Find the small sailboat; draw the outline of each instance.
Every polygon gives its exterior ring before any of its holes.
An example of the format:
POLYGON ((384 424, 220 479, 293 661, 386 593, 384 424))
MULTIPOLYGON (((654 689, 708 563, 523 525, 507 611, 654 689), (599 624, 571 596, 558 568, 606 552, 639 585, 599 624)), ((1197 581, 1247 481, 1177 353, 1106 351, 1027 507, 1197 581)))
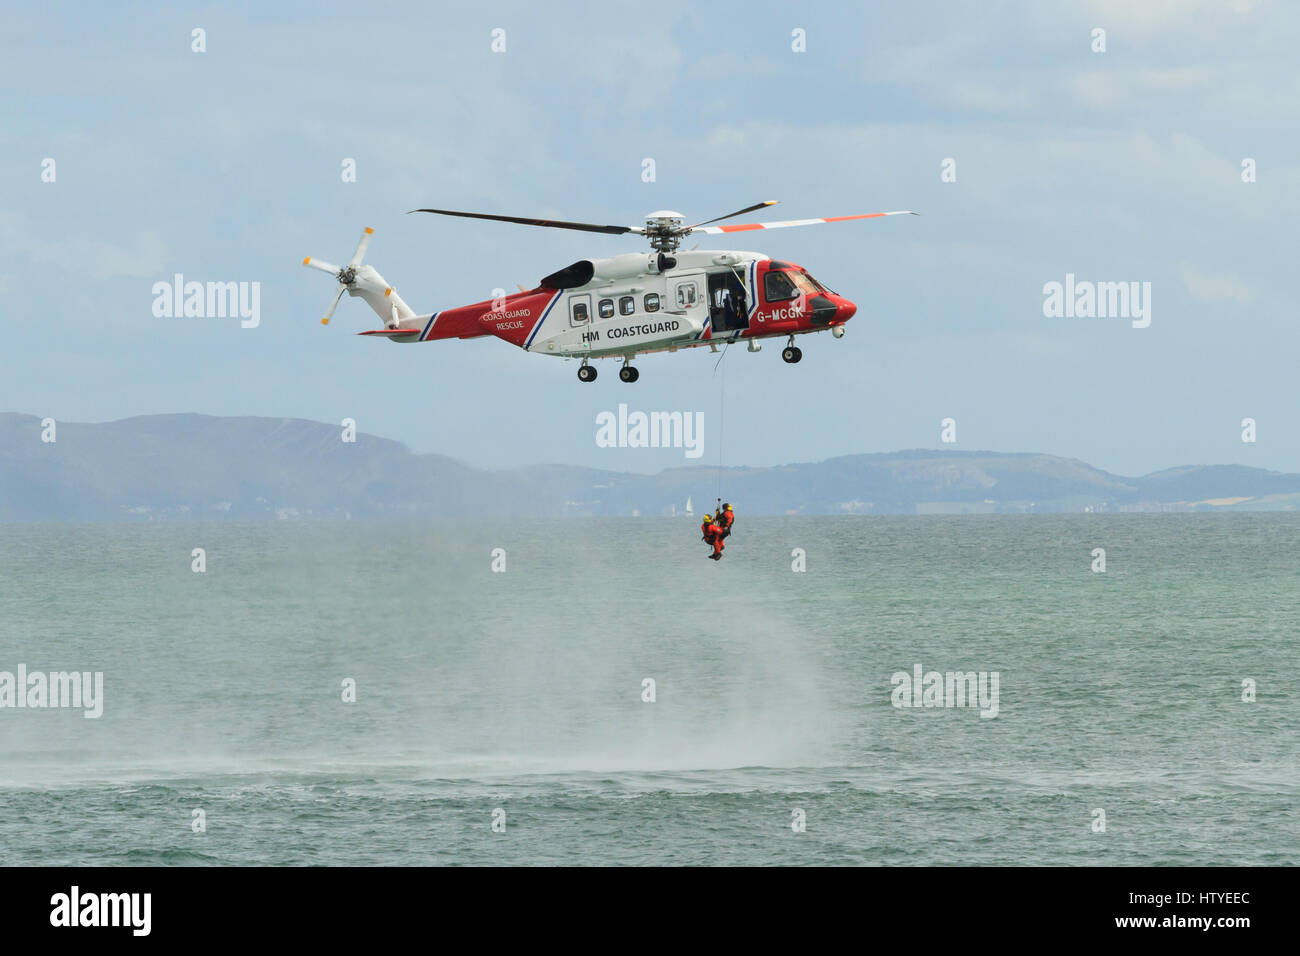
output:
POLYGON ((687 517, 693 517, 694 513, 693 508, 692 501, 690 496, 688 496, 685 506, 685 512, 684 512, 687 517))

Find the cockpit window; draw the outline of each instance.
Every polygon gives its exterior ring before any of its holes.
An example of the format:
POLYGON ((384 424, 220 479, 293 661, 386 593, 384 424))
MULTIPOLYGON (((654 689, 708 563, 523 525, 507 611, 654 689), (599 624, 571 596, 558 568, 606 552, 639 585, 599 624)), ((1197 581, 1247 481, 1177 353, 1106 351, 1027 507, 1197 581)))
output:
POLYGON ((765 276, 765 294, 767 301, 772 302, 789 300, 794 298, 801 293, 807 296, 819 295, 830 291, 805 271, 794 268, 782 270, 769 270, 765 276))
POLYGON ((826 293, 831 291, 808 273, 806 270, 798 272, 795 276, 795 280, 801 289, 809 294, 820 293, 826 293), (805 287, 805 281, 809 287, 805 287))
POLYGON ((764 283, 764 295, 768 302, 784 301, 794 298, 797 293, 796 287, 791 277, 791 273, 783 271, 769 271, 765 274, 764 283))

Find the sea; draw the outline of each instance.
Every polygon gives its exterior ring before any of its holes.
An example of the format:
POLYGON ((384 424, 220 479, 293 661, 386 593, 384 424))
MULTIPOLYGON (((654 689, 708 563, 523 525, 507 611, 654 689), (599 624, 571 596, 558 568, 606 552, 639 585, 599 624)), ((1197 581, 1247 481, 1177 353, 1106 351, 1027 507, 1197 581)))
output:
POLYGON ((1300 515, 1272 513, 869 517, 746 517, 742 510, 721 561, 709 561, 695 520, 665 518, 368 522, 312 521, 0 525, 0 865, 1295 865, 1300 862, 1300 515), (103 675, 96 718, 87 706, 17 706, 17 670, 103 675))

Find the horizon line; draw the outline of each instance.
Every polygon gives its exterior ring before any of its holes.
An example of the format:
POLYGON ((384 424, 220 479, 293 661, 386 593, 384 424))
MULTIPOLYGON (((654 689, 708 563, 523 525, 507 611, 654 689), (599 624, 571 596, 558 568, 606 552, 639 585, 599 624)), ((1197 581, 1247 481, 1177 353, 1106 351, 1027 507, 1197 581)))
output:
MULTIPOLYGON (((500 472, 542 467, 564 467, 607 472, 611 474, 651 476, 673 471, 751 469, 817 465, 843 458, 862 457, 887 457, 912 453, 1040 457, 1078 463, 1102 473, 1116 477, 1138 479, 1186 468, 1242 468, 1283 476, 1300 476, 1300 472, 1288 472, 1256 465, 1209 463, 1198 464, 1184 463, 1164 467, 1139 475, 1128 475, 1108 471, 1081 458, 1038 451, 999 451, 991 449, 935 448, 910 448, 879 452, 852 452, 815 460, 789 461, 768 465, 738 464, 734 465, 698 464, 663 467, 656 472, 618 471, 597 466, 557 461, 544 461, 501 467, 480 465, 442 452, 417 452, 404 440, 359 430, 357 434, 399 444, 412 456, 436 455, 480 471, 500 472)), ((293 416, 253 415, 221 415, 202 412, 157 412, 99 421, 54 420, 59 424, 100 426, 120 424, 142 419, 187 417, 226 420, 244 419, 287 422, 300 422, 327 428, 336 428, 334 424, 318 420, 293 416)), ((42 421, 44 416, 19 411, 0 411, 0 416, 13 416, 42 421)))

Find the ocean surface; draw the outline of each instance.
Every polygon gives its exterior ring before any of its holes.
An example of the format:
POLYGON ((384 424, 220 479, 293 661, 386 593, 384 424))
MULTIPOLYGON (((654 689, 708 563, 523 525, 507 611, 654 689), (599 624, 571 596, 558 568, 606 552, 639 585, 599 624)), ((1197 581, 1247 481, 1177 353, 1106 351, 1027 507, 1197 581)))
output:
POLYGON ((1300 864, 1300 516, 1285 514, 747 518, 742 512, 722 562, 711 562, 691 519, 610 519, 453 523, 233 523, 0 526, 0 670, 103 672, 103 716, 87 720, 80 709, 0 708, 0 863, 233 865, 846 864, 1300 864), (998 707, 897 707, 894 675, 931 670, 998 674, 998 707), (193 548, 206 549, 206 571, 193 572, 193 548), (1093 572, 1093 548, 1105 548, 1105 573, 1093 572), (804 549, 806 572, 792 571, 793 550, 804 549), (505 572, 492 571, 494 548, 504 549, 505 572))

